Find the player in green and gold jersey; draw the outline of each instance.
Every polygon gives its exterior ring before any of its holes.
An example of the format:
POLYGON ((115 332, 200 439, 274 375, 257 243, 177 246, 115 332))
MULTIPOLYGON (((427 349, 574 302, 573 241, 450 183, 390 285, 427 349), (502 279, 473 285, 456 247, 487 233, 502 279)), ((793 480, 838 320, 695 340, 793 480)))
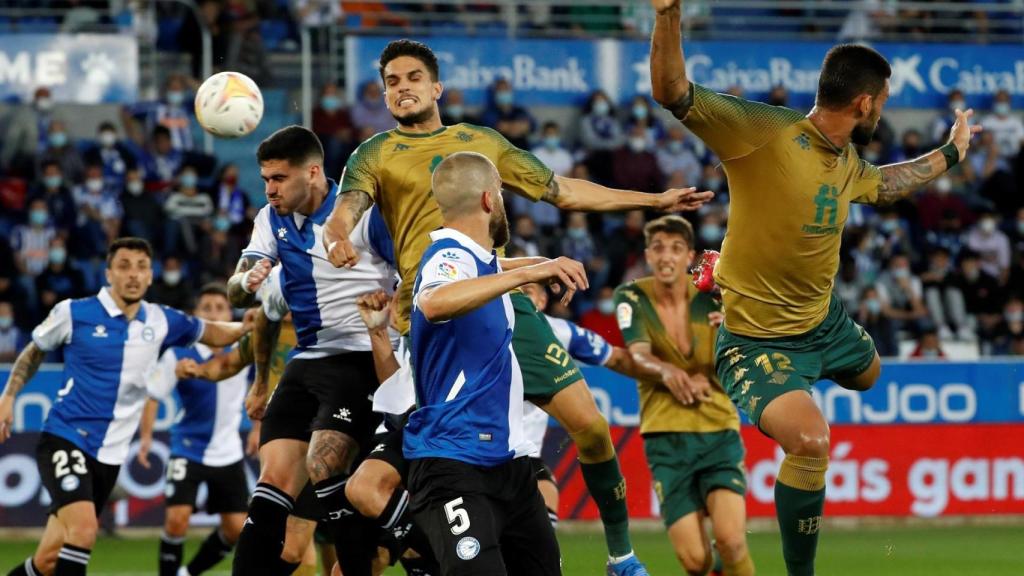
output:
POLYGON ((682 565, 688 574, 705 575, 712 566, 712 552, 702 520, 710 516, 716 545, 726 576, 752 576, 755 570, 745 543, 745 477, 738 414, 715 374, 714 345, 718 330, 712 320, 720 314, 720 304, 709 294, 696 291, 687 272, 693 260, 693 228, 680 216, 663 216, 645 226, 646 261, 653 274, 618 287, 615 297, 617 322, 634 361, 647 374, 638 381, 640 396, 640 428, 669 538, 682 565), (700 389, 700 396, 694 399, 679 379, 694 381, 700 389))
MULTIPOLYGON (((531 153, 516 148, 494 130, 463 123, 446 127, 441 122, 437 103, 442 94, 437 58, 426 45, 408 40, 390 42, 380 57, 380 73, 385 85, 385 101, 399 127, 379 134, 361 144, 349 159, 339 189, 341 195, 324 230, 324 243, 332 263, 339 266, 352 264, 357 257, 347 237, 353 226, 373 202, 378 203, 394 242, 402 282, 399 305, 402 332, 407 332, 411 306, 411 291, 420 260, 430 241, 428 234, 442 225, 440 210, 431 193, 431 172, 448 155, 462 151, 480 152, 495 164, 507 189, 535 201, 545 201, 566 210, 617 211, 638 208, 671 211, 694 209, 711 197, 692 188, 652 194, 615 190, 580 180, 556 176, 531 153)), ((616 574, 647 574, 633 556, 629 535, 624 483, 606 422, 599 412, 581 373, 528 298, 519 293, 512 299, 516 315, 514 343, 521 366, 527 396, 562 423, 577 444, 583 477, 600 511, 611 559, 609 569, 616 574), (528 333, 544 337, 521 338, 516 335, 528 333)), ((503 269, 517 264, 513 261, 502 261, 503 269)), ((573 292, 578 286, 568 284, 565 288, 573 292)))
POLYGON ((838 266, 841 236, 851 202, 880 205, 908 197, 915 188, 934 179, 965 158, 972 134, 981 129, 969 123, 973 110, 957 111, 948 144, 908 162, 876 167, 858 157, 854 144, 866 145, 872 137, 889 94, 890 64, 868 46, 836 45, 825 55, 814 107, 809 114, 715 93, 689 81, 681 52, 681 0, 651 0, 657 14, 651 45, 652 95, 718 155, 730 182, 730 221, 714 276, 722 291, 726 320, 718 338, 716 369, 730 396, 765 434, 778 441, 785 453, 774 490, 785 560, 790 574, 812 575, 825 495, 825 481, 829 452, 829 425, 809 394, 812 383, 824 377, 852 390, 870 389, 879 375, 880 364, 871 338, 851 320, 832 291, 838 266))

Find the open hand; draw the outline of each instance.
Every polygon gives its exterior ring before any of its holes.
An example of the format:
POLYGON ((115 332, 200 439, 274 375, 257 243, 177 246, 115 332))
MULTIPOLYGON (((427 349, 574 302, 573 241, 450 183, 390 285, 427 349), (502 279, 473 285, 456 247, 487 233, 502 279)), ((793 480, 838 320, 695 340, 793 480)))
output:
POLYGON ((973 109, 962 111, 958 109, 954 111, 956 119, 951 129, 950 137, 949 141, 955 145, 959 152, 959 160, 963 162, 969 148, 971 139, 973 135, 981 132, 983 128, 979 125, 971 124, 971 119, 974 113, 973 109))
POLYGON ((659 194, 655 208, 660 211, 665 212, 693 211, 698 209, 714 197, 714 193, 710 191, 698 192, 695 187, 678 189, 670 189, 659 194))

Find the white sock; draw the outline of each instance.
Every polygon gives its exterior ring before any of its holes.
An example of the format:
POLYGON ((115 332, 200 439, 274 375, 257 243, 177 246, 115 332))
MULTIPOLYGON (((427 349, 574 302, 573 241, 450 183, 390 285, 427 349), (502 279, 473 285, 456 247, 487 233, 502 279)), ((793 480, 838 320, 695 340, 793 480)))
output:
POLYGON ((618 564, 625 561, 635 557, 634 551, 630 551, 627 555, 616 557, 609 557, 610 564, 618 564))

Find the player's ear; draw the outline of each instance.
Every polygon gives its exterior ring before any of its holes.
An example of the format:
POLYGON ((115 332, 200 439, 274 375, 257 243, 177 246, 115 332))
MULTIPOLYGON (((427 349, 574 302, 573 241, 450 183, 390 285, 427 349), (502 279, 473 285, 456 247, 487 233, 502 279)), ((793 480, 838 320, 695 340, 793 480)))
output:
POLYGON ((432 94, 434 101, 439 102, 442 97, 444 89, 443 84, 439 81, 433 82, 432 90, 432 94))
POLYGON ((863 94, 858 96, 856 102, 856 107, 858 114, 858 118, 870 116, 872 111, 874 98, 868 94, 863 94))

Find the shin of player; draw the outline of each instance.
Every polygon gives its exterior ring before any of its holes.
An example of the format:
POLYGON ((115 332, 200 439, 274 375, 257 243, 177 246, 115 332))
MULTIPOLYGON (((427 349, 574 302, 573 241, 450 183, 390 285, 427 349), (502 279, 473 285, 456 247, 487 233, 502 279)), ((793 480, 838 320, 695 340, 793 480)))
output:
POLYGON ((109 284, 94 297, 58 302, 47 319, 34 330, 32 342, 22 351, 14 365, 0 401, 0 443, 9 437, 13 420, 13 399, 38 369, 46 351, 64 348, 64 386, 47 417, 36 455, 42 479, 53 500, 47 526, 35 555, 14 569, 11 574, 41 574, 76 575, 85 574, 97 533, 97 515, 107 501, 125 459, 145 403, 146 380, 163 347, 191 345, 198 341, 210 346, 225 346, 238 340, 247 330, 239 323, 205 322, 169 308, 148 303, 141 299, 152 281, 151 249, 147 241, 137 238, 119 238, 108 249, 106 278, 109 284))

